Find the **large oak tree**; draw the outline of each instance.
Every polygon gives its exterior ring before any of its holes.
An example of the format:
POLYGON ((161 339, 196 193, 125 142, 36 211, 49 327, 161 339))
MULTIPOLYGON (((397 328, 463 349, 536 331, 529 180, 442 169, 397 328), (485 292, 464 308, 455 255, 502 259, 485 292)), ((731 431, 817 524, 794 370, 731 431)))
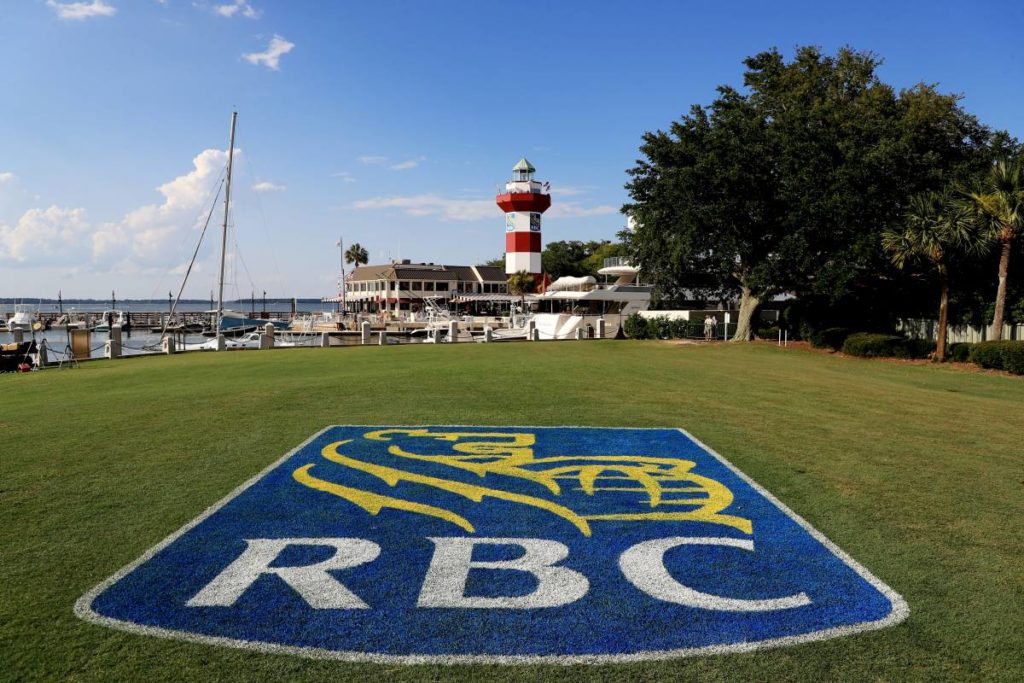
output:
POLYGON ((822 297, 836 303, 858 289, 870 289, 899 276, 881 250, 880 234, 899 219, 910 195, 936 189, 983 166, 990 132, 959 107, 957 96, 941 94, 929 84, 898 92, 878 79, 876 56, 846 48, 829 57, 812 47, 804 47, 788 63, 776 49, 747 59, 743 90, 720 85, 717 98, 707 107, 696 106, 667 130, 643 135, 642 158, 629 173, 631 202, 622 209, 635 219, 635 230, 622 233, 630 253, 665 299, 682 298, 685 289, 711 296, 738 296, 741 310, 734 340, 752 338, 752 317, 761 303, 779 292, 822 297))

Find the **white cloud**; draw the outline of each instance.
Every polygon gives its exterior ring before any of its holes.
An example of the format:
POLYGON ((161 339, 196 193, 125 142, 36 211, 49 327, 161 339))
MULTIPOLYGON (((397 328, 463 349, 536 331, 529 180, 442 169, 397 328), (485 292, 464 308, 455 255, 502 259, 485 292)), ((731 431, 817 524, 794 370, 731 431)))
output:
POLYGON ((340 178, 342 182, 349 183, 357 182, 350 172, 339 172, 331 174, 331 177, 335 177, 340 178))
POLYGON ((255 65, 262 64, 275 71, 279 70, 279 62, 281 57, 291 51, 296 45, 275 34, 270 41, 266 51, 259 53, 255 53, 243 54, 243 58, 255 65))
POLYGON ((589 217, 616 213, 620 210, 614 206, 602 205, 590 207, 585 207, 575 202, 554 202, 546 216, 561 218, 589 217))
POLYGON ((4 184, 12 181, 16 179, 16 175, 12 172, 9 171, 5 172, 0 172, 0 184, 4 184))
POLYGON ((400 162, 389 166, 389 170, 406 170, 414 168, 427 159, 425 156, 420 156, 415 158, 400 162))
POLYGON ((279 192, 284 191, 288 188, 284 185, 278 184, 268 181, 261 181, 253 185, 251 189, 256 192, 260 193, 279 192))
MULTIPOLYGON (((362 210, 375 210, 398 209, 412 216, 437 216, 444 220, 468 221, 493 219, 500 210, 492 199, 462 199, 446 198, 433 194, 423 194, 411 196, 378 197, 355 201, 350 208, 362 210)), ((557 203, 544 215, 559 218, 571 218, 588 217, 618 213, 618 208, 607 205, 587 207, 575 202, 557 203)))
POLYGON ((212 11, 223 17, 230 18, 236 15, 236 14, 251 19, 257 19, 261 16, 262 11, 255 9, 250 3, 245 0, 234 0, 234 2, 212 6, 212 11))
MULTIPOLYGON (((227 158, 226 150, 207 149, 193 157, 191 170, 159 186, 157 190, 163 197, 162 202, 141 206, 125 213, 119 221, 93 225, 87 218, 85 209, 54 206, 27 210, 15 224, 0 223, 0 261, 23 266, 92 266, 97 269, 115 268, 122 273, 145 272, 148 268, 163 272, 176 263, 184 244, 190 254, 196 238, 195 230, 205 221, 227 158)), ((239 159, 242 154, 237 148, 234 156, 239 159)))
POLYGON ((359 156, 358 160, 361 164, 373 166, 385 166, 390 170, 398 171, 411 169, 416 167, 426 160, 427 156, 420 156, 394 163, 390 163, 390 158, 386 156, 375 155, 359 156))
POLYGON ((25 212, 14 227, 0 223, 0 259, 21 262, 43 258, 50 264, 67 263, 76 260, 85 261, 89 252, 86 243, 90 229, 84 208, 64 208, 54 205, 45 209, 35 208, 25 212))
POLYGON ((433 194, 423 194, 412 196, 380 197, 353 202, 352 208, 366 210, 399 209, 412 216, 438 216, 445 220, 469 221, 494 218, 500 211, 492 199, 453 199, 443 198, 433 194))
MULTIPOLYGON (((162 203, 143 206, 128 212, 119 222, 104 224, 91 235, 93 261, 100 263, 124 263, 166 265, 168 256, 182 241, 192 228, 204 220, 215 183, 226 163, 227 150, 206 149, 192 160, 193 170, 156 188, 165 197, 162 203)), ((236 160, 241 153, 237 148, 235 152, 236 160)))
POLYGON ((586 188, 575 186, 561 186, 552 184, 550 191, 552 195, 569 196, 575 196, 589 193, 586 188))
POLYGON ((89 2, 81 2, 61 3, 54 0, 47 0, 47 6, 54 9, 59 19, 66 20, 82 20, 102 16, 112 16, 116 14, 116 8, 108 4, 103 0, 93 0, 89 2))

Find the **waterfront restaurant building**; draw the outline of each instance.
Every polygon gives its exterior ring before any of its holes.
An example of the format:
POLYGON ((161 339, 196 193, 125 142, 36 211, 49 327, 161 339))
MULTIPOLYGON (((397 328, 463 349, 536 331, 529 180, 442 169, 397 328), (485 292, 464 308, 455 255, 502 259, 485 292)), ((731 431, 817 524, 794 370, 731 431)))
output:
POLYGON ((503 268, 488 266, 456 266, 427 263, 412 263, 409 259, 382 265, 365 265, 355 268, 345 281, 345 299, 349 311, 387 313, 397 317, 406 317, 406 313, 423 312, 425 299, 435 299, 442 308, 452 304, 473 304, 486 306, 518 299, 508 294, 507 277, 503 268))

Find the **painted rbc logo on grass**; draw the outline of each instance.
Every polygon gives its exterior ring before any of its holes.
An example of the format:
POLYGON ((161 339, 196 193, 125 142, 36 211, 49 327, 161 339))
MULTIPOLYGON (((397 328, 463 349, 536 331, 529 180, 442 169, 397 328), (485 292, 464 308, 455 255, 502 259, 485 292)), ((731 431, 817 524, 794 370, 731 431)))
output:
POLYGON ((329 427, 81 599, 75 609, 82 618, 127 630, 210 643, 338 659, 396 661, 614 661, 745 650, 815 640, 883 627, 905 618, 908 608, 899 596, 726 461, 679 430, 660 429, 429 427, 349 427, 329 427))

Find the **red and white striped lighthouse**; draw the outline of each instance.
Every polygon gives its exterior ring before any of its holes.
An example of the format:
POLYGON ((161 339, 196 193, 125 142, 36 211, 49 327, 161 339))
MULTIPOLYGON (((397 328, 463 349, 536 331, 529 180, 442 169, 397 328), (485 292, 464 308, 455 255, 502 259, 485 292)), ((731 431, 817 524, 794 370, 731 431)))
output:
POLYGON ((539 286, 542 280, 542 263, 541 216, 552 204, 547 184, 533 179, 533 175, 536 170, 524 157, 514 166, 512 179, 506 183, 505 192, 496 196, 496 203, 505 213, 506 239, 506 274, 510 275, 520 271, 531 273, 539 286))

